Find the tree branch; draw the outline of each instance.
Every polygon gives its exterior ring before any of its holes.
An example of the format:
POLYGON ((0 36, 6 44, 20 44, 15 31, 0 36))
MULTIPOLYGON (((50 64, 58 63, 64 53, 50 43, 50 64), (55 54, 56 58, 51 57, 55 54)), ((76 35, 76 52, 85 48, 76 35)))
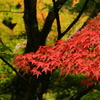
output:
POLYGON ((85 23, 81 26, 80 30, 81 29, 86 25, 88 21, 92 19, 96 16, 97 16, 97 15, 100 11, 100 9, 97 8, 100 6, 100 3, 98 3, 94 0, 92 1, 94 2, 92 6, 94 7, 91 9, 91 13, 86 21, 87 22, 83 22, 85 23))
POLYGON ((59 14, 57 10, 57 8, 55 0, 52 0, 54 7, 55 19, 56 17, 57 25, 58 35, 58 39, 61 33, 61 27, 60 23, 59 14))
POLYGON ((77 92, 77 93, 73 96, 68 100, 80 100, 80 98, 81 98, 85 95, 95 87, 95 84, 94 84, 90 86, 89 87, 77 92))
POLYGON ((28 82, 29 81, 25 78, 18 72, 17 71, 11 64, 7 62, 4 58, 0 56, 0 59, 8 65, 16 74, 16 75, 20 77, 25 81, 31 86, 32 86, 32 84, 28 82))
POLYGON ((83 13, 89 1, 90 0, 86 0, 81 11, 79 13, 77 17, 69 26, 59 37, 58 39, 61 39, 73 26, 79 19, 83 13))
POLYGON ((0 43, 4 46, 5 46, 1 38, 0 39, 0 43))
MULTIPOLYGON (((55 15, 54 11, 54 7, 52 7, 49 12, 47 16, 43 27, 41 31, 41 39, 43 39, 40 41, 42 42, 41 43, 45 45, 45 42, 44 44, 45 41, 42 41, 43 40, 45 40, 46 40, 47 36, 49 33, 51 29, 52 25, 53 22, 56 16, 55 15)), ((57 12, 59 11, 64 4, 64 3, 68 1, 66 0, 57 0, 55 4, 56 4, 57 12)))
POLYGON ((0 55, 0 59, 8 65, 18 76, 20 76, 16 69, 9 63, 2 57, 0 55))

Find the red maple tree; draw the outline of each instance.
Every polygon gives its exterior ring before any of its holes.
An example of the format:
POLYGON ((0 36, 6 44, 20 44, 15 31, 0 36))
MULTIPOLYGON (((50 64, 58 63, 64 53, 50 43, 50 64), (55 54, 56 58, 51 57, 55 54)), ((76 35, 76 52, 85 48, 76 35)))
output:
POLYGON ((94 19, 90 20, 84 28, 78 31, 69 39, 65 42, 61 40, 60 40, 55 44, 48 46, 40 46, 36 53, 32 52, 22 55, 23 54, 17 55, 15 56, 14 61, 15 66, 16 66, 21 70, 26 72, 27 73, 32 73, 32 74, 37 76, 37 77, 43 73, 51 72, 57 68, 60 69, 60 74, 68 75, 69 73, 76 74, 83 74, 88 78, 82 80, 82 82, 87 84, 88 85, 92 85, 92 83, 100 81, 100 14, 98 14, 94 19), (87 79, 91 79, 91 81, 88 81, 87 79))

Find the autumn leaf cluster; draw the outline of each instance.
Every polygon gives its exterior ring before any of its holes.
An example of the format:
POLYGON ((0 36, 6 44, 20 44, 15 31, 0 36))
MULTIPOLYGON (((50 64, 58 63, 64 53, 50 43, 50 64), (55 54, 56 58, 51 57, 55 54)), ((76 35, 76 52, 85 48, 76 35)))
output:
MULTIPOLYGON (((23 54, 17 55, 15 56, 14 61, 15 66, 16 66, 21 70, 26 72, 24 73, 30 73, 37 76, 37 77, 43 73, 51 72, 57 68, 60 69, 60 74, 63 75, 68 75, 69 73, 76 74, 83 74, 93 81, 94 82, 98 82, 100 79, 100 14, 98 14, 94 19, 90 20, 84 28, 78 31, 69 39, 65 42, 61 40, 60 40, 54 44, 49 46, 40 46, 36 53, 32 52, 22 55, 23 54)), ((84 83, 84 81, 86 82, 88 80, 83 80, 84 83)))

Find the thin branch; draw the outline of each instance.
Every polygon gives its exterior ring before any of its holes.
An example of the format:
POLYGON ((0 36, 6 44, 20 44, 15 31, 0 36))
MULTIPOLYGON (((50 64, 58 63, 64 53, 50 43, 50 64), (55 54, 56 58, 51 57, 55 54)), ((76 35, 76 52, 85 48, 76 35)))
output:
POLYGON ((8 65, 16 74, 16 75, 20 77, 25 81, 31 86, 32 86, 32 84, 28 82, 29 81, 25 78, 18 72, 17 71, 13 66, 2 57, 0 55, 0 59, 8 65))
POLYGON ((20 76, 16 69, 9 63, 2 57, 0 55, 0 59, 8 65, 18 76, 20 76))
POLYGON ((61 39, 73 26, 79 19, 83 13, 89 1, 90 0, 86 0, 81 11, 79 13, 77 17, 69 26, 60 36, 58 39, 61 39))
POLYGON ((74 96, 73 96, 68 100, 79 100, 90 91, 97 85, 95 84, 92 85, 82 90, 77 92, 74 96))
MULTIPOLYGON (((53 22, 55 18, 55 14, 54 14, 54 7, 51 8, 45 20, 45 22, 43 27, 41 31, 41 39, 44 40, 46 39, 51 29, 53 22)), ((58 0, 56 2, 57 11, 59 11, 61 8, 67 2, 67 0, 58 0)), ((42 43, 42 41, 41 41, 41 44, 45 44, 45 43, 42 43)), ((43 42, 44 42, 44 41, 43 42)))
POLYGON ((0 43, 4 46, 5 46, 1 38, 0 39, 0 43))
POLYGON ((61 28, 60 21, 59 14, 57 10, 58 10, 56 4, 55 0, 52 0, 54 7, 55 16, 57 23, 58 36, 58 39, 61 34, 61 28))
POLYGON ((7 10, 4 11, 0 10, 0 12, 4 12, 15 13, 24 13, 24 11, 21 12, 8 10, 6 11, 7 10))

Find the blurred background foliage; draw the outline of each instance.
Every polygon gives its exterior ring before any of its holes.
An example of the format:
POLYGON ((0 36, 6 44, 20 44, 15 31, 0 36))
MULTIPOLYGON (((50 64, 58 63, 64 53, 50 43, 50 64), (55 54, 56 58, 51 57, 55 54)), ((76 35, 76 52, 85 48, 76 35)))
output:
MULTIPOLYGON (((26 37, 24 23, 23 19, 23 15, 24 7, 23 0, 0 0, 0 56, 4 57, 9 63, 13 65, 13 58, 16 54, 20 54, 23 53, 25 48, 27 39, 26 37)), ((52 74, 51 79, 51 83, 48 90, 47 89, 47 93, 44 94, 44 100, 67 100, 75 93, 80 89, 83 88, 83 84, 80 83, 80 80, 84 77, 81 75, 78 76, 74 75, 68 75, 67 77, 61 76, 59 76, 59 71, 57 70, 52 74)), ((61 31, 63 32, 71 23, 77 16, 83 5, 85 0, 67 0, 66 4, 63 6, 59 13, 60 17, 61 25, 61 31)), ((11 80, 15 75, 15 74, 5 63, 0 60, 0 100, 10 100, 10 98, 11 94, 9 94, 9 90, 3 91, 3 89, 11 84, 11 80)), ((81 28, 85 21, 87 21, 88 18, 94 9, 97 14, 98 10, 99 9, 95 9, 95 5, 99 3, 100 3, 100 1, 98 0, 90 0, 90 1, 85 11, 82 15, 78 22, 75 24, 63 38, 63 40, 65 40, 66 41, 69 36, 74 33, 81 28)), ((46 15, 47 17, 48 12, 52 6, 52 0, 38 0, 37 5, 37 15, 39 26, 40 31, 45 21, 46 15)), ((100 85, 98 82, 98 84, 91 92, 84 96, 81 100, 100 100, 100 85)), ((57 35, 57 28, 55 20, 52 26, 52 28, 46 42, 48 44, 54 43, 56 41, 57 35)))

